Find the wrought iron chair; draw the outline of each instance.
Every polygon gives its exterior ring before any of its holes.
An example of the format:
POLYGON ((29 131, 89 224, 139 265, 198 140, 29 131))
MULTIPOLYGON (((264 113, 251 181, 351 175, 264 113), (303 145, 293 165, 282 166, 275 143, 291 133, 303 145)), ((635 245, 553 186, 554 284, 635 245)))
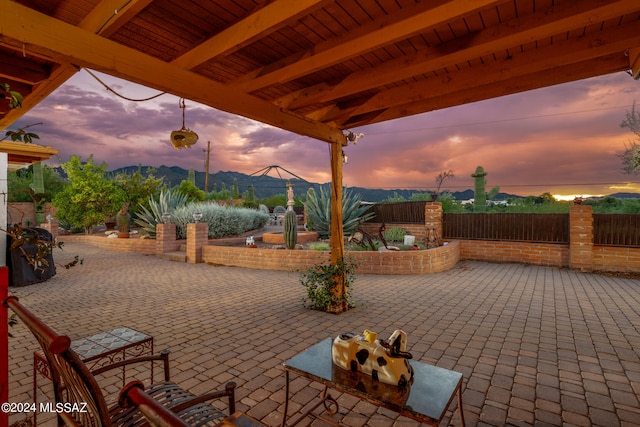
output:
POLYGON ((273 225, 282 225, 282 219, 286 213, 286 208, 282 206, 276 206, 273 211, 272 217, 272 221, 273 225))
POLYGON ((163 362, 165 381, 151 385, 143 394, 175 414, 187 425, 214 425, 221 424, 227 415, 206 402, 213 399, 228 398, 228 410, 230 415, 235 412, 235 383, 228 382, 224 390, 214 391, 198 396, 182 389, 170 381, 168 350, 159 355, 143 356, 120 361, 100 368, 91 372, 78 356, 70 347, 71 339, 67 336, 57 334, 20 303, 16 297, 10 295, 3 303, 5 307, 11 308, 37 339, 48 362, 53 383, 56 403, 72 410, 58 413, 58 425, 107 427, 159 425, 181 425, 147 420, 135 405, 122 406, 117 404, 109 407, 94 375, 135 363, 159 361, 163 362))

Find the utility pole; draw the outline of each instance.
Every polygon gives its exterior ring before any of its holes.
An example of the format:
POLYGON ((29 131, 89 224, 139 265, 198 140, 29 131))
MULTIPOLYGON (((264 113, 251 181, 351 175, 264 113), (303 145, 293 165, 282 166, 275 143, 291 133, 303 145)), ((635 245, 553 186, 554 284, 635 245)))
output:
POLYGON ((210 159, 209 161, 210 155, 210 147, 211 143, 209 140, 206 152, 205 165, 205 193, 208 194, 209 173, 209 165, 210 159))

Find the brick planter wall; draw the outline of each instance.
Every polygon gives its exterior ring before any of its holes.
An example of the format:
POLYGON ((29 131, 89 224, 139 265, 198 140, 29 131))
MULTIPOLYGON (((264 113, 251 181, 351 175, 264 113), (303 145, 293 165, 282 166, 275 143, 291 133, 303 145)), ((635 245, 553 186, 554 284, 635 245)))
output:
POLYGON ((73 235, 64 235, 57 237, 61 241, 78 242, 90 244, 97 246, 104 249, 120 251, 129 251, 152 255, 156 254, 156 240, 152 239, 128 238, 108 238, 101 236, 96 236, 75 234, 73 235))
MULTIPOLYGON (((345 254, 358 266, 355 273, 366 274, 425 274, 445 271, 455 266, 460 258, 458 242, 452 242, 447 245, 427 250, 417 251, 387 251, 383 252, 363 251, 350 251, 345 254)), ((330 253, 326 251, 300 250, 243 248, 210 245, 203 247, 203 261, 210 264, 270 270, 279 270, 302 271, 321 263, 328 263, 330 259, 330 253)))

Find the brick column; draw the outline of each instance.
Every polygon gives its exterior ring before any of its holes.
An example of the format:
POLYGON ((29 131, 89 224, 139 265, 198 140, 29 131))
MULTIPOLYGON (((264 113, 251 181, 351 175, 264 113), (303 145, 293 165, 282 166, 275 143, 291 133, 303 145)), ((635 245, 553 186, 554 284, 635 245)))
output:
POLYGON ((592 271, 593 267, 593 210, 591 206, 575 205, 570 207, 569 265, 571 269, 575 269, 583 271, 592 271))
POLYGON ((156 225, 156 246, 155 251, 156 255, 158 255, 176 250, 176 228, 175 224, 165 224, 161 223, 156 225))
POLYGON ((186 257, 188 263, 199 263, 203 262, 202 253, 202 247, 208 244, 208 223, 189 223, 187 227, 186 257))
POLYGON ((442 204, 439 202, 426 202, 425 207, 425 223, 426 235, 429 236, 429 230, 432 229, 435 231, 435 236, 440 240, 442 240, 443 225, 442 212, 442 204))

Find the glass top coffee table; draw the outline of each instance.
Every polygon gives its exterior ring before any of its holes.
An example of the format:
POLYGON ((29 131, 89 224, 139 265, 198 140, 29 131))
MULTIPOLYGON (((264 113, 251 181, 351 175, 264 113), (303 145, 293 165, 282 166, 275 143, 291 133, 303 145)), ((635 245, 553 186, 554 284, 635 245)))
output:
POLYGON ((456 393, 458 397, 458 408, 462 427, 464 424, 461 391, 463 377, 461 373, 420 362, 409 360, 414 372, 414 379, 405 389, 375 381, 371 376, 357 372, 350 372, 334 365, 331 352, 333 339, 327 338, 283 363, 286 378, 285 393, 285 402, 282 427, 295 425, 308 416, 320 419, 333 425, 340 425, 333 420, 316 412, 321 404, 329 415, 337 413, 339 408, 337 402, 328 392, 329 388, 355 396, 372 404, 392 410, 402 415, 427 424, 438 425, 442 420, 456 393), (289 391, 289 371, 325 385, 319 401, 291 423, 287 423, 289 391))

